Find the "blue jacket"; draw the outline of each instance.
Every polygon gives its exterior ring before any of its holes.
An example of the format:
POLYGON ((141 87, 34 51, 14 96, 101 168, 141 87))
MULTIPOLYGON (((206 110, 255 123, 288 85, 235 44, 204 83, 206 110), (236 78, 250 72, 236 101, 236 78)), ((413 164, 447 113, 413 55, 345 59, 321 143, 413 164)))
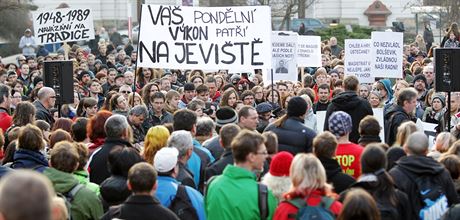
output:
MULTIPOLYGON (((166 207, 169 207, 172 201, 176 197, 177 188, 180 183, 175 179, 171 177, 167 176, 158 176, 158 180, 157 183, 158 187, 155 193, 155 197, 157 197, 161 204, 166 207)), ((200 220, 206 220, 204 201, 203 196, 196 190, 188 186, 185 186, 187 194, 191 202, 197 213, 200 220)))
POLYGON ((35 170, 39 172, 43 172, 48 166, 48 162, 44 155, 38 151, 34 151, 25 149, 19 149, 15 152, 14 156, 13 165, 12 163, 11 168, 16 169, 31 169, 35 170))

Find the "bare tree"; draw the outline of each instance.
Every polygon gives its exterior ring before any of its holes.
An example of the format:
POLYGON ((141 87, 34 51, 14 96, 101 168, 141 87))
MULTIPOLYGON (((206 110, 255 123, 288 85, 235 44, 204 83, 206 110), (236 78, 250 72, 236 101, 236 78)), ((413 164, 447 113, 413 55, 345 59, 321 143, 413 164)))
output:
POLYGON ((14 41, 18 39, 23 33, 26 28, 29 28, 33 25, 29 18, 29 10, 38 8, 36 6, 25 4, 21 4, 16 0, 0 0, 0 13, 2 18, 0 20, 0 36, 5 39, 14 41))

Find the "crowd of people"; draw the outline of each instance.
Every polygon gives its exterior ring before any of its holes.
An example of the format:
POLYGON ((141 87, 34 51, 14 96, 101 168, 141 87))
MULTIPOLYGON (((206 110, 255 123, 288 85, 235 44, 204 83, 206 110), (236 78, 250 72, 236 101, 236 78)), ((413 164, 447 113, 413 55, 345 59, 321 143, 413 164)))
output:
MULTIPOLYGON (((226 70, 207 71, 195 70, 136 68, 137 53, 129 43, 98 33, 86 48, 73 43, 54 54, 35 46, 29 28, 19 45, 23 52, 14 63, 0 63, 0 140, 2 165, 0 169, 0 219, 12 220, 47 219, 308 219, 318 216, 322 219, 459 219, 460 212, 460 142, 460 92, 451 93, 450 110, 446 106, 447 94, 436 91, 434 82, 433 51, 436 45, 428 46, 420 35, 414 43, 404 46, 404 66, 401 79, 378 79, 372 84, 363 84, 353 75, 344 76, 344 52, 334 36, 322 43, 322 68, 305 68, 306 75, 297 82, 281 81, 274 84, 263 80, 261 70, 253 73, 231 73, 226 70), (44 85, 44 62, 65 60, 67 56, 73 63, 74 103, 63 104, 53 88, 44 85), (436 127, 436 140, 431 144, 419 122, 433 123, 436 127), (373 114, 375 108, 382 108, 385 116, 383 125, 373 114), (325 122, 319 121, 315 114, 325 110, 325 122), (384 139, 379 135, 384 127, 384 139)), ((458 46, 458 27, 453 23, 447 33, 442 47, 458 46)))

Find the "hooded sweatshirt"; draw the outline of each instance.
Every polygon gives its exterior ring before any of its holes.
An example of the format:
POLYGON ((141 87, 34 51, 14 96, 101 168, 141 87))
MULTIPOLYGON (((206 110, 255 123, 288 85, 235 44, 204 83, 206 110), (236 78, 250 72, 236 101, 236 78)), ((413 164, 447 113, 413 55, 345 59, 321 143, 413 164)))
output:
POLYGON ((419 213, 422 206, 417 186, 413 178, 423 176, 429 176, 432 178, 436 178, 436 182, 440 184, 447 198, 449 207, 450 206, 457 203, 460 201, 456 192, 453 182, 449 173, 440 163, 429 157, 413 155, 403 157, 397 162, 395 167, 389 172, 393 179, 397 188, 407 194, 409 201, 414 201, 411 206, 414 215, 418 216, 419 213), (407 175, 410 173, 411 177, 407 175))
POLYGON ((387 100, 384 104, 386 105, 392 101, 393 97, 393 92, 391 84, 391 81, 388 79, 382 79, 378 81, 381 82, 384 86, 385 89, 387 93, 387 100))
MULTIPOLYGON (((347 113, 351 116, 353 124, 351 132, 349 136, 349 140, 354 143, 358 143, 359 137, 360 137, 358 131, 359 123, 365 116, 369 115, 373 115, 373 111, 371 106, 369 102, 358 96, 355 91, 346 91, 341 93, 336 97, 332 101, 327 110, 325 119, 329 118, 332 113, 336 111, 343 111, 347 113)), ((329 130, 328 121, 329 120, 325 120, 324 130, 329 130)))

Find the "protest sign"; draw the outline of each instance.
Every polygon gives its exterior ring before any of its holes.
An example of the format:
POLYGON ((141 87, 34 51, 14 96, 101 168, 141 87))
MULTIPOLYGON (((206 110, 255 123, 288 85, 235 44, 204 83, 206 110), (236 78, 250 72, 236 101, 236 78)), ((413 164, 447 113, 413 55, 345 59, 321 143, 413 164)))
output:
POLYGON ((397 32, 372 32, 372 47, 371 51, 372 59, 372 68, 371 70, 374 77, 393 78, 402 78, 403 50, 403 33, 397 32))
POLYGON ((271 34, 271 14, 269 6, 245 7, 193 7, 150 5, 142 5, 142 13, 140 27, 139 50, 137 62, 138 67, 196 69, 271 69, 271 57, 266 55, 270 54, 271 46, 270 38, 271 34))
POLYGON ((378 121, 381 128, 381 130, 379 134, 380 139, 383 141, 385 140, 384 121, 384 112, 383 108, 373 108, 373 115, 377 120, 378 121))
POLYGON ((321 40, 320 36, 298 36, 297 45, 297 65, 300 67, 321 67, 321 40))
POLYGON ((371 65, 372 61, 371 52, 371 39, 345 39, 345 68, 344 75, 354 75, 358 78, 360 83, 374 83, 374 78, 371 72, 371 65))
MULTIPOLYGON (((297 81, 297 75, 298 77, 297 68, 297 64, 296 60, 297 54, 296 46, 297 42, 297 35, 283 35, 282 33, 274 32, 272 36, 272 57, 273 77, 273 81, 285 80, 292 81, 297 81)), ((269 79, 271 80, 271 75, 269 79)))
POLYGON ((423 131, 428 137, 429 141, 429 145, 430 151, 433 150, 434 141, 436 136, 436 127, 439 125, 437 124, 425 122, 422 121, 423 131))
POLYGON ((318 111, 316 112, 317 122, 317 133, 320 133, 324 131, 324 126, 326 118, 326 111, 318 111))
POLYGON ((34 29, 35 36, 39 44, 45 44, 65 42, 73 41, 88 40, 94 39, 93 15, 91 10, 87 8, 61 8, 63 9, 45 10, 36 11, 32 13, 33 17, 34 29))

